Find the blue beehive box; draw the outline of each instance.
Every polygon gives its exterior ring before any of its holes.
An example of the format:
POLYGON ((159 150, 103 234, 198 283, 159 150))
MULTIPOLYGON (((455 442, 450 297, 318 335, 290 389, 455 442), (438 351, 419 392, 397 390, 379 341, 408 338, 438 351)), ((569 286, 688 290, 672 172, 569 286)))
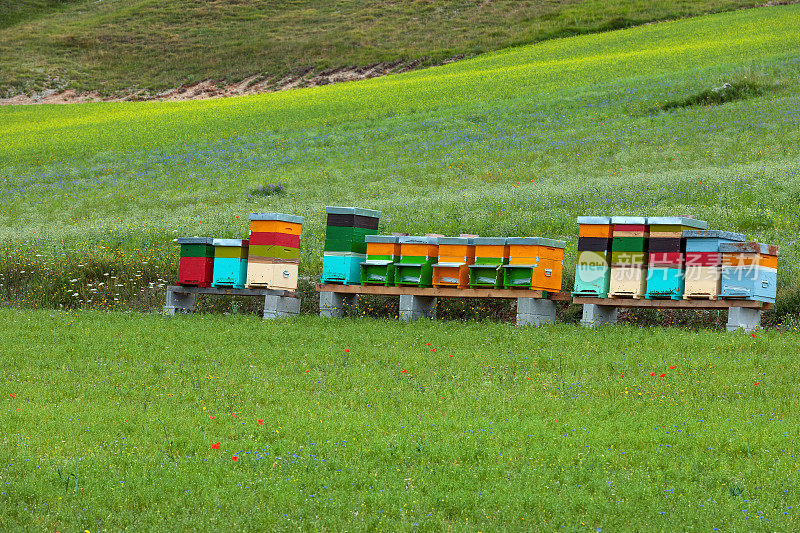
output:
POLYGON ((248 241, 237 239, 213 239, 212 243, 214 247, 214 261, 212 281, 211 285, 214 287, 221 287, 244 288, 246 283, 247 276, 248 256, 248 241))
POLYGON ((323 270, 321 279, 322 283, 331 283, 349 285, 358 285, 361 281, 361 264, 365 262, 366 258, 366 254, 360 254, 349 252, 324 252, 323 261, 323 270))
POLYGON ((720 251, 723 255, 720 298, 740 298, 771 303, 775 303, 777 279, 777 259, 779 252, 779 247, 760 243, 749 243, 736 242, 720 244, 720 251))
POLYGON ((647 270, 647 278, 646 285, 647 291, 645 295, 645 299, 651 299, 666 298, 674 300, 678 300, 682 299, 684 290, 684 270, 681 268, 656 266, 657 267, 650 266, 647 270))

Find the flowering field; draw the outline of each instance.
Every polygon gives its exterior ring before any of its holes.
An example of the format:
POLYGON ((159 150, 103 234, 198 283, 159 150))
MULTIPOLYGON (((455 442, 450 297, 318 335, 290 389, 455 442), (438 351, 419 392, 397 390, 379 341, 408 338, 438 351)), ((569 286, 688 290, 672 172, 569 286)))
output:
POLYGON ((0 349, 6 369, 0 381, 4 416, 0 420, 0 529, 65 531, 172 530, 454 530, 682 531, 691 526, 703 531, 790 531, 798 524, 798 368, 793 359, 800 349, 800 336, 768 331, 753 336, 624 327, 590 331, 563 325, 527 330, 508 324, 402 323, 369 319, 328 321, 312 316, 275 324, 244 316, 201 315, 170 318, 144 314, 5 310, 0 310, 0 349))
POLYGON ((0 300, 13 304, 70 308, 153 309, 163 297, 163 283, 176 279, 177 251, 170 239, 182 235, 245 236, 247 212, 275 210, 306 215, 300 273, 312 279, 320 273, 324 205, 356 205, 383 210, 381 231, 539 235, 568 241, 565 286, 571 284, 576 236, 575 216, 590 214, 696 215, 716 228, 745 232, 750 238, 781 245, 778 316, 798 312, 797 230, 800 193, 800 87, 800 5, 749 10, 553 41, 512 49, 441 67, 378 79, 258 96, 183 103, 115 103, 60 106, 24 106, 0 108, 0 300), (679 105, 722 84, 746 82, 759 89, 745 99, 710 105, 679 105), (257 194, 260 188, 279 185, 282 194, 257 194))

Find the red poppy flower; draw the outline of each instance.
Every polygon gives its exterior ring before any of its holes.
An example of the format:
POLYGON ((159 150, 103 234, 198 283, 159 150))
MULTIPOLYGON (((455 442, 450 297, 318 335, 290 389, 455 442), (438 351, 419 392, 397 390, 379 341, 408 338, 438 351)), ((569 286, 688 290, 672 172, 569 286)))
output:
POLYGON ((344 353, 348 353, 351 351, 348 349, 343 350, 346 352, 344 353))
POLYGON ((663 373, 658 377, 665 377, 665 373, 663 373))
POLYGON ((404 369, 403 368, 402 373, 407 373, 407 371, 408 370, 404 369))
POLYGON ((437 349, 433 348, 429 351, 434 352, 436 352, 436 350, 437 349))
POLYGON ((13 398, 16 396, 16 395, 12 393, 13 394, 8 395, 13 398))
POLYGON ((234 411, 233 413, 230 414, 235 418, 237 417, 237 415, 234 411))
POLYGON ((221 443, 219 442, 217 442, 211 445, 212 449, 220 449, 221 443))
POLYGON ((454 354, 450 354, 449 357, 454 357, 454 354))
POLYGON ((754 333, 750 335, 755 338, 756 336, 756 334, 754 333))
POLYGON ((759 382, 755 382, 754 385, 759 385, 759 382))
POLYGON ((307 374, 311 371, 307 369, 306 371, 305 369, 305 373, 307 374))
POLYGON ((431 346, 433 344, 429 343, 426 343, 427 346, 431 346))
POLYGON ((238 215, 234 218, 238 219, 240 217, 238 215))
POLYGON ((651 371, 650 376, 654 376, 655 374, 656 373, 652 372, 651 371))
POLYGON ((211 415, 209 415, 209 419, 213 420, 214 418, 215 420, 215 416, 211 415))
POLYGON ((259 425, 263 425, 264 424, 264 420, 262 419, 260 419, 257 421, 259 425))
POLYGON ((674 369, 677 367, 674 365, 670 366, 669 365, 669 369, 674 369))
POLYGON ((238 456, 235 455, 231 457, 232 461, 238 461, 239 457, 238 459, 238 456))

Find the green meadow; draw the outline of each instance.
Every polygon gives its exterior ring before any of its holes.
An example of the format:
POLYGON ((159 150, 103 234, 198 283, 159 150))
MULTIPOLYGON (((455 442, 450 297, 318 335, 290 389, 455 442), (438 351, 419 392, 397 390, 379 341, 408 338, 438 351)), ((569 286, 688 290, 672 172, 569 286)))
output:
POLYGON ((709 222, 709 227, 743 232, 752 239, 781 245, 777 317, 798 312, 797 228, 800 193, 800 118, 798 106, 800 7, 792 5, 749 10, 546 42, 493 53, 449 65, 378 79, 250 97, 174 103, 110 103, 63 106, 21 106, 0 108, 0 248, 0 295, 5 302, 36 306, 152 309, 163 297, 163 285, 176 277, 177 252, 170 239, 185 235, 233 237, 247 235, 247 212, 272 210, 305 215, 300 273, 312 281, 320 272, 325 204, 356 205, 382 210, 381 231, 434 232, 446 234, 535 235, 567 240, 565 288, 570 288, 576 241, 575 216, 590 214, 694 215, 709 222), (731 84, 730 101, 706 105, 695 96, 731 84), (271 183, 284 184, 285 195, 256 197, 250 190, 271 183))
POLYGON ((524 329, 505 323, 399 322, 394 320, 301 318, 269 323, 257 317, 209 314, 168 318, 153 314, 85 311, 0 310, 3 332, 0 348, 7 369, 0 380, 4 415, 0 420, 0 529, 8 531, 230 530, 543 531, 791 531, 798 524, 798 371, 794 359, 800 348, 800 336, 769 331, 752 335, 619 326, 590 331, 563 325, 524 329))

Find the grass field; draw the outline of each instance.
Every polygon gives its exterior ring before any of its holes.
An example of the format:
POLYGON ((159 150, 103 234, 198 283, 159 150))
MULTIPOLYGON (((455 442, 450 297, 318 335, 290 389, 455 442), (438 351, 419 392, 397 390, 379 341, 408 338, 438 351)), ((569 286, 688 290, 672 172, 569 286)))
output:
POLYGON ((429 63, 460 55, 469 55, 557 37, 628 27, 658 20, 671 19, 758 5, 754 0, 682 0, 677 2, 632 0, 610 3, 597 0, 577 2, 573 0, 527 1, 495 0, 491 2, 426 0, 422 1, 376 2, 353 0, 197 2, 192 0, 151 1, 147 0, 0 0, 0 95, 58 87, 111 94, 141 89, 157 91, 207 79, 235 82, 254 75, 280 77, 288 73, 416 59, 429 63))
POLYGON ((775 333, 721 335, 714 332, 620 327, 590 331, 564 326, 524 329, 507 324, 402 323, 369 319, 328 322, 313 316, 271 324, 254 317, 207 315, 170 318, 133 313, 21 311, 0 309, 0 352, 7 369, 0 380, 3 406, 0 481, 0 530, 125 530, 410 530, 499 531, 506 530, 631 531, 790 531, 797 527, 798 428, 796 422, 800 336, 775 333))
POLYGON ((778 6, 559 40, 513 49, 441 67, 391 77, 276 94, 198 102, 93 104, 69 106, 26 106, 0 109, 0 247, 0 299, 23 305, 151 309, 163 300, 163 285, 176 277, 176 247, 168 241, 180 235, 245 236, 247 212, 276 210, 306 215, 301 263, 303 274, 312 278, 320 273, 324 205, 358 205, 382 210, 381 231, 537 235, 567 240, 565 287, 570 288, 576 241, 575 216, 589 214, 694 214, 716 228, 745 232, 749 238, 781 245, 778 316, 798 312, 797 232, 800 189, 800 115, 798 109, 800 6, 778 6), (658 111, 728 82, 761 88, 748 98, 717 105, 694 105, 658 111), (286 194, 255 198, 248 191, 268 183, 283 183, 286 194))

